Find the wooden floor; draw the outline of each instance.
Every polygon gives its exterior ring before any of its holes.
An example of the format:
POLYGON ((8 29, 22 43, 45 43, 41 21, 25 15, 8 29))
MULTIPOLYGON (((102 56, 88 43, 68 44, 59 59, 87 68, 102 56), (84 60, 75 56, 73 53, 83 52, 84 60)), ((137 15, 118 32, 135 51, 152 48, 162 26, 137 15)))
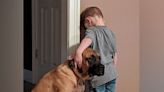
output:
POLYGON ((26 81, 24 81, 24 92, 31 92, 31 90, 34 86, 35 85, 26 81))

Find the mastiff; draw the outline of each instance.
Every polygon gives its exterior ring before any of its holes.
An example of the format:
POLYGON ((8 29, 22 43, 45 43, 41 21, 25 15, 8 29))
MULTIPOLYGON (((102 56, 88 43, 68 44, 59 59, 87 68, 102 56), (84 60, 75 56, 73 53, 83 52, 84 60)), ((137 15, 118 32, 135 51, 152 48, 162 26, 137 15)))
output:
POLYGON ((32 92, 84 92, 85 87, 84 86, 84 81, 87 80, 92 77, 96 75, 96 76, 100 76, 104 74, 104 64, 103 66, 100 62, 100 55, 94 50, 90 48, 86 48, 82 54, 82 67, 80 68, 79 69, 77 65, 74 61, 74 59, 70 60, 66 60, 64 63, 53 69, 44 75, 38 82, 32 90, 32 92))

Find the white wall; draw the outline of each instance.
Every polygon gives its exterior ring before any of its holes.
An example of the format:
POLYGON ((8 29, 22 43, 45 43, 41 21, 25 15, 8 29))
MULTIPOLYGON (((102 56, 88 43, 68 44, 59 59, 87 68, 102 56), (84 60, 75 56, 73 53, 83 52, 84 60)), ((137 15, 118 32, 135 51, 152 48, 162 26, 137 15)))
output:
POLYGON ((23 92, 23 0, 0 0, 0 92, 23 92))
POLYGON ((140 92, 164 92, 164 52, 164 12, 164 1, 162 0, 140 0, 140 40, 140 47, 141 45, 140 54, 140 76, 140 88, 141 88, 140 92))

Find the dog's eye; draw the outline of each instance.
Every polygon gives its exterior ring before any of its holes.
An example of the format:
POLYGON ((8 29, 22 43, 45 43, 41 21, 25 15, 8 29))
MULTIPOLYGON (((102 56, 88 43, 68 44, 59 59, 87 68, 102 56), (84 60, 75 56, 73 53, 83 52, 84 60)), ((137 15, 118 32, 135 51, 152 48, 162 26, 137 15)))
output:
POLYGON ((96 61, 96 56, 92 55, 91 57, 93 61, 96 61))
POLYGON ((99 60, 101 60, 101 57, 99 55, 99 60))
POLYGON ((96 58, 93 54, 91 57, 87 58, 88 63, 91 65, 95 63, 96 59, 96 58))

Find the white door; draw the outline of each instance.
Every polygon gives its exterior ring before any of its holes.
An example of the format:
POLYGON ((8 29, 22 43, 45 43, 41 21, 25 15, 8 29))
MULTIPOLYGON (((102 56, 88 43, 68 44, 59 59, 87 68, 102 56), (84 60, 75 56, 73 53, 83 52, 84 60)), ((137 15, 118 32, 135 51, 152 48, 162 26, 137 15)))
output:
POLYGON ((35 83, 43 76, 46 72, 62 63, 63 63, 67 56, 70 52, 69 48, 73 46, 79 42, 79 22, 80 0, 32 0, 32 12, 33 16, 32 20, 33 39, 32 43, 33 47, 32 70, 32 82, 35 83))
MULTIPOLYGON (((67 32, 64 33, 66 34, 62 34, 62 27, 66 27, 66 25, 62 25, 62 10, 61 0, 34 0, 33 3, 33 70, 32 68, 33 76, 33 83, 36 83, 43 75, 44 74, 52 68, 53 68, 62 63, 61 60, 61 59, 66 57, 66 56, 66 54, 64 55, 62 55, 61 51, 62 47, 61 45, 65 42, 65 43, 67 42, 66 40, 62 41, 62 36, 67 34, 67 32)), ((66 15, 65 17, 67 17, 66 15)))

